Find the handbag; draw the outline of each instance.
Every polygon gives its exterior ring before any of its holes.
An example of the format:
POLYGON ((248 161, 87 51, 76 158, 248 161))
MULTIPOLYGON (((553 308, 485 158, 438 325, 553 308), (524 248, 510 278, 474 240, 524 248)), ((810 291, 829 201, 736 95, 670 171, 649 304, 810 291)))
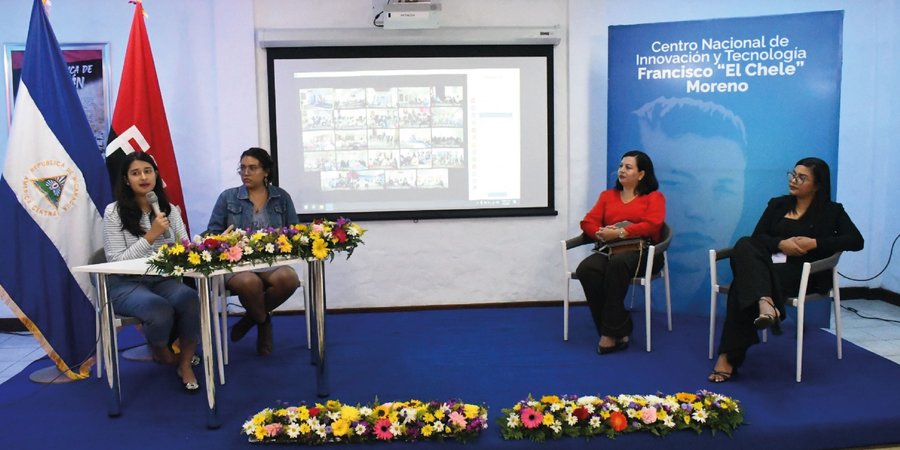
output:
POLYGON ((643 238, 630 238, 604 242, 598 242, 595 251, 599 253, 604 254, 610 257, 629 252, 641 252, 648 247, 648 241, 643 238))

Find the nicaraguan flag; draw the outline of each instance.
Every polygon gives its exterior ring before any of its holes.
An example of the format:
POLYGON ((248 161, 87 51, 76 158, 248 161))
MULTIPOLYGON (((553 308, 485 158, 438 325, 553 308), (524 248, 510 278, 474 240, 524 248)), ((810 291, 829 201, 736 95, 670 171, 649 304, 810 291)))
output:
POLYGON ((103 247, 101 213, 112 197, 104 160, 98 148, 41 1, 35 0, 31 16, 23 64, 10 132, 5 163, 0 181, 0 228, 4 234, 5 248, 4 262, 0 267, 0 295, 9 307, 34 335, 61 371, 71 378, 83 378, 89 374, 91 357, 95 348, 95 313, 91 301, 93 290, 88 274, 71 274, 69 267, 87 264, 93 253, 103 247))

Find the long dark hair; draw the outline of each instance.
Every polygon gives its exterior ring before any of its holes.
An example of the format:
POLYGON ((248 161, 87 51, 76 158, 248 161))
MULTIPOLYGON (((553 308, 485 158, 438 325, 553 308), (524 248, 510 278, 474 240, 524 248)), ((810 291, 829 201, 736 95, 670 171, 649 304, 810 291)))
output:
MULTIPOLYGON (((140 237, 147 232, 139 225, 143 212, 136 202, 136 194, 127 183, 129 168, 134 161, 141 161, 149 163, 152 167, 156 175, 156 182, 153 190, 159 201, 160 210, 168 216, 171 212, 171 207, 159 176, 159 170, 155 161, 149 154, 142 152, 131 152, 121 163, 115 190, 118 211, 122 224, 122 230, 126 230, 135 236, 140 237)), ((155 218, 155 214, 151 210, 151 221, 155 218)))
MULTIPOLYGON (((645 195, 658 190, 659 185, 656 177, 652 161, 646 153, 638 150, 631 150, 622 155, 620 161, 626 157, 635 157, 637 164, 637 170, 645 172, 644 177, 640 180, 635 188, 635 195, 645 195)), ((620 191, 624 189, 617 177, 615 188, 620 191)))
MULTIPOLYGON (((809 210, 815 212, 819 210, 822 206, 831 202, 831 191, 830 170, 828 165, 824 160, 814 157, 807 157, 796 162, 795 166, 801 165, 809 168, 812 173, 816 187, 817 187, 810 205, 809 210)), ((790 196, 791 213, 797 214, 797 198, 794 196, 790 196)))
POLYGON ((252 147, 242 153, 240 159, 246 156, 252 157, 258 160, 262 169, 266 172, 266 176, 264 182, 267 185, 274 182, 274 175, 272 171, 274 164, 273 160, 267 151, 264 149, 256 147, 252 147))

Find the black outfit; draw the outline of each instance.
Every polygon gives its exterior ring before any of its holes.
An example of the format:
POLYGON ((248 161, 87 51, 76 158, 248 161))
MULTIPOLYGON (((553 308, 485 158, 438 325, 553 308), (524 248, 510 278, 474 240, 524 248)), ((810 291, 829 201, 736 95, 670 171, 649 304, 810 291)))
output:
MULTIPOLYGON (((736 242, 730 262, 734 278, 728 293, 726 316, 718 354, 726 354, 730 364, 736 369, 743 363, 748 348, 760 341, 753 321, 759 314, 758 303, 761 297, 771 297, 781 316, 785 316, 784 307, 785 299, 798 293, 803 263, 826 258, 839 251, 857 251, 863 249, 864 239, 841 205, 834 202, 811 206, 798 220, 784 217, 791 209, 791 195, 771 199, 750 237, 743 237, 736 242), (774 264, 771 259, 772 254, 780 252, 778 245, 782 240, 802 235, 817 240, 817 248, 802 256, 788 257, 785 263, 774 264)), ((811 275, 807 292, 826 293, 831 286, 831 279, 828 271, 811 275)))
MULTIPOLYGON (((633 329, 632 319, 623 301, 607 301, 611 299, 625 299, 631 278, 644 273, 648 256, 648 250, 640 252, 629 252, 610 257, 600 253, 594 253, 580 263, 576 272, 585 294, 595 326, 599 334, 617 338, 629 336, 633 329)), ((661 254, 654 258, 654 274, 662 267, 664 259, 661 254)))

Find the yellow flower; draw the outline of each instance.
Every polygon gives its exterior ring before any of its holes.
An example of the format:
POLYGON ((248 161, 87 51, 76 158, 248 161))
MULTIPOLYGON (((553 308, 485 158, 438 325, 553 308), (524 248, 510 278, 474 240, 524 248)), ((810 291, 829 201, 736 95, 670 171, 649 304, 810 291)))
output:
POLYGON ((423 420, 427 423, 434 422, 435 420, 435 418, 433 414, 426 412, 424 416, 423 415, 423 420))
POLYGON ((201 261, 201 258, 199 254, 194 251, 191 251, 188 255, 188 262, 192 265, 199 265, 201 261))
POLYGON ((296 224, 298 225, 294 225, 294 229, 298 231, 299 232, 303 232, 307 231, 308 228, 306 224, 296 224))
POLYGON ((178 243, 175 243, 167 252, 171 255, 180 255, 184 253, 185 249, 185 248, 182 244, 178 243))
POLYGON ((274 412, 274 415, 282 417, 284 417, 288 415, 288 413, 287 409, 281 408, 283 409, 279 409, 274 412))
POLYGON ((158 252, 162 255, 164 255, 169 247, 168 244, 164 244, 159 248, 158 252))
POLYGON ((290 253, 292 249, 292 245, 286 235, 279 235, 276 241, 277 246, 278 244, 279 250, 283 253, 290 253))
POLYGON ((376 418, 382 418, 387 417, 390 412, 390 406, 388 406, 383 404, 378 406, 373 410, 376 418))
POLYGON ((480 413, 480 409, 477 405, 469 404, 465 404, 464 407, 465 417, 468 419, 473 419, 478 416, 479 411, 480 413))
POLYGON ((334 436, 339 437, 348 434, 350 427, 350 422, 345 419, 340 419, 332 423, 332 432, 334 436))
POLYGON ((543 415, 542 424, 548 426, 552 425, 555 421, 555 417, 551 414, 548 413, 543 415))
POLYGON ((340 408, 341 417, 349 421, 356 421, 360 418, 359 410, 354 407, 345 405, 340 408))
POLYGON ((311 430, 310 426, 306 423, 305 422, 300 425, 300 432, 303 434, 309 434, 309 433, 311 430))
POLYGON ((251 240, 256 241, 258 241, 262 239, 266 236, 265 233, 258 231, 251 236, 251 240))
POLYGON ((221 261, 227 261, 228 259, 228 254, 226 253, 220 253, 218 258, 220 262, 221 261))
POLYGON ((691 403, 695 401, 697 397, 693 394, 684 392, 676 393, 676 397, 678 401, 682 402, 691 403))
POLYGON ((261 440, 266 437, 267 433, 265 427, 261 426, 257 426, 254 431, 254 434, 257 440, 261 440))
POLYGON ((428 437, 429 436, 434 432, 434 428, 430 425, 424 425, 426 426, 422 427, 421 432, 424 436, 428 437))
POLYGON ((398 422, 399 418, 399 413, 395 411, 393 411, 388 415, 389 419, 392 423, 397 422, 398 422))
POLYGON ((445 415, 443 411, 439 409, 440 410, 435 411, 434 415, 438 420, 442 419, 445 415))
POLYGON ((554 395, 549 395, 551 396, 545 396, 541 397, 540 402, 543 403, 556 403, 560 401, 559 397, 554 395))
POLYGON ((313 241, 312 250, 313 256, 317 259, 321 260, 328 256, 329 250, 326 245, 324 240, 320 239, 316 239, 313 241))
POLYGON ((309 417, 309 411, 307 407, 305 406, 300 406, 297 412, 299 421, 305 421, 310 418, 309 417))
POLYGON ((333 400, 328 400, 326 403, 325 407, 330 411, 339 410, 341 404, 339 401, 333 400))
POLYGON ((700 409, 704 408, 703 407, 702 403, 698 402, 694 402, 692 405, 695 410, 700 409))

